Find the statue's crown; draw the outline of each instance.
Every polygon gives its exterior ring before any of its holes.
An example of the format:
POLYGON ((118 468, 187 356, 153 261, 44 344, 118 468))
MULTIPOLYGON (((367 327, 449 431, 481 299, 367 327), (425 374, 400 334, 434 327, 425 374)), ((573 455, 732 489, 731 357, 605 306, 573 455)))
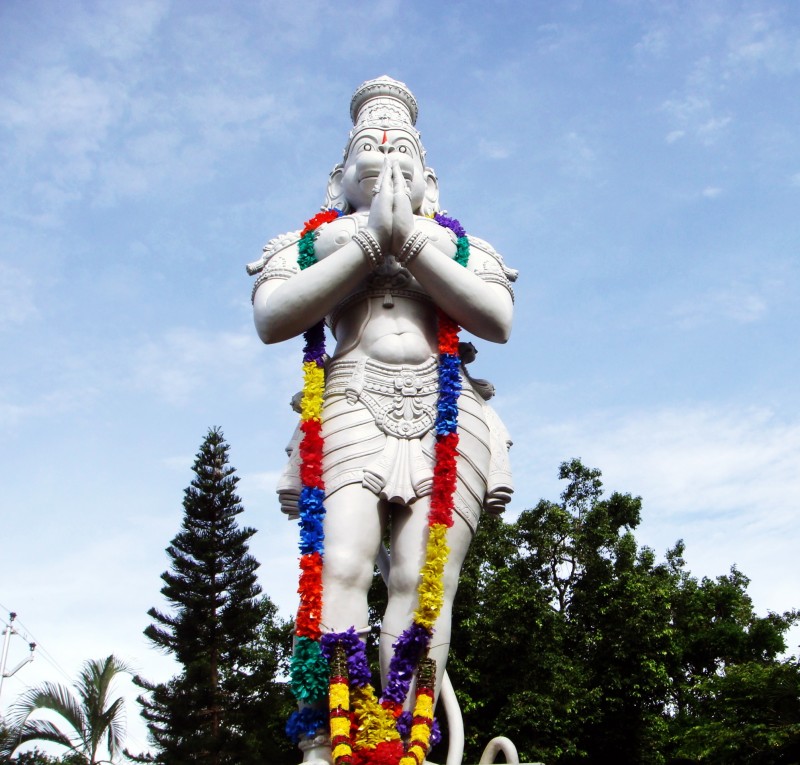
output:
POLYGON ((355 91, 351 101, 350 113, 354 126, 353 132, 366 127, 389 128, 402 128, 415 133, 414 127, 418 114, 418 106, 414 96, 405 84, 385 75, 365 82, 355 91))

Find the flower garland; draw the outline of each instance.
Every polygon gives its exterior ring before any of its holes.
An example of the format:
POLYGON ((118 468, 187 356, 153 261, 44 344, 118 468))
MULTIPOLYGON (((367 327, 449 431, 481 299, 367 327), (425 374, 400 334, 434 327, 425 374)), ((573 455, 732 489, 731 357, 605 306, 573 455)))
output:
MULTIPOLYGON (((304 379, 300 428, 303 435, 299 447, 301 458, 300 478, 302 486, 298 504, 300 520, 300 577, 298 589, 300 601, 296 618, 294 649, 290 673, 292 691, 302 708, 287 721, 287 733, 294 741, 304 737, 313 738, 326 721, 324 714, 313 706, 324 698, 328 690, 328 663, 320 650, 320 622, 322 610, 322 567, 324 547, 323 521, 325 516, 321 424, 324 389, 325 340, 324 322, 320 321, 304 333, 303 372, 304 379)), ((302 271, 317 262, 314 252, 315 231, 322 225, 338 218, 342 211, 333 209, 321 212, 305 223, 298 246, 298 265, 302 271)))
MULTIPOLYGON (((352 627, 345 632, 321 634, 324 496, 321 421, 324 387, 324 322, 320 322, 305 333, 303 401, 301 411, 300 473, 302 486, 299 503, 301 568, 295 647, 291 669, 292 689, 301 707, 286 724, 290 738, 313 737, 325 723, 325 712, 317 708, 327 692, 332 754, 335 765, 421 765, 438 734, 433 718, 435 663, 427 657, 435 622, 440 615, 444 596, 443 575, 449 552, 445 534, 453 522, 453 500, 457 480, 458 400, 461 391, 458 324, 438 309, 439 396, 437 404, 435 459, 428 523, 429 533, 418 589, 418 604, 411 624, 395 641, 386 684, 381 700, 377 701, 366 657, 366 646, 352 627), (402 711, 416 669, 417 689, 413 716, 402 711)), ((338 209, 320 212, 305 224, 298 247, 301 271, 317 262, 313 249, 317 228, 342 214, 338 209)), ((465 267, 470 255, 467 234, 457 220, 437 213, 432 217, 441 226, 452 230, 458 241, 454 260, 465 267)))

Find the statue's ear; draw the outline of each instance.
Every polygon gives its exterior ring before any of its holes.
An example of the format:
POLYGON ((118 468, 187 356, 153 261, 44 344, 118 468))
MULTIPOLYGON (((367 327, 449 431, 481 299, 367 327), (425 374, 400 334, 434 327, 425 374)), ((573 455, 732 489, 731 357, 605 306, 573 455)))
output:
POLYGON ((348 212, 348 206, 344 197, 343 182, 344 165, 340 163, 335 166, 330 174, 328 182, 325 203, 325 207, 329 208, 336 207, 344 212, 348 212))
POLYGON ((424 168, 425 188, 425 195, 421 206, 420 213, 425 216, 430 216, 439 211, 439 186, 437 176, 432 168, 424 168))

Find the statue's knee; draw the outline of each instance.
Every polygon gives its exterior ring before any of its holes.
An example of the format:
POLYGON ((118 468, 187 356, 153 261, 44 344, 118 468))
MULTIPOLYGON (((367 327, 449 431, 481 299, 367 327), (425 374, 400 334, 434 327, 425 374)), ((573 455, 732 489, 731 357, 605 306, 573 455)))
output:
POLYGON ((333 586, 340 590, 350 589, 360 591, 366 591, 371 584, 373 567, 365 563, 363 559, 344 551, 339 552, 332 550, 326 550, 324 572, 325 587, 333 586))
POLYGON ((390 598, 394 598, 403 599, 416 596, 417 592, 419 576, 419 571, 415 569, 412 571, 399 566, 394 566, 391 571, 388 590, 390 598))

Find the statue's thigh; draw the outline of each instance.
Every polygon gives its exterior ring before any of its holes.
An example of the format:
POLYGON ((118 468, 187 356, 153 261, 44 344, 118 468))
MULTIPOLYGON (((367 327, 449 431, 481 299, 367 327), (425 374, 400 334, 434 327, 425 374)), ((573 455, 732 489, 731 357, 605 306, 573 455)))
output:
MULTIPOLYGON (((408 507, 394 506, 392 514, 390 593, 397 595, 416 595, 420 571, 424 562, 428 535, 428 521, 429 497, 422 497, 408 507)), ((464 519, 454 513, 452 527, 447 530, 447 542, 450 550, 444 574, 446 591, 448 596, 455 592, 459 573, 473 537, 473 531, 464 519)))
POLYGON ((388 511, 385 503, 359 484, 351 484, 343 487, 325 499, 326 513, 324 521, 325 545, 325 555, 324 576, 329 579, 359 579, 355 586, 360 586, 363 579, 369 587, 379 546, 384 532, 388 511))

